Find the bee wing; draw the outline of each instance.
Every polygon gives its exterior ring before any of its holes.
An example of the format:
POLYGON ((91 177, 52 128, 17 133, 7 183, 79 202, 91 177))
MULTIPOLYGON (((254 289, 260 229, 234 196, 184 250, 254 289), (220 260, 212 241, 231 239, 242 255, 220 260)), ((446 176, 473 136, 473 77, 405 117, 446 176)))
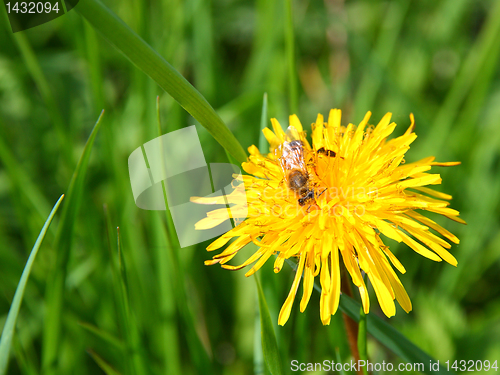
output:
POLYGON ((293 126, 289 126, 285 134, 286 140, 289 142, 297 141, 301 142, 303 146, 307 149, 311 148, 306 138, 305 133, 304 131, 300 132, 293 126))
POLYGON ((286 134, 287 141, 290 142, 296 140, 301 140, 300 135, 297 129, 293 126, 289 126, 287 129, 286 134))
POLYGON ((303 148, 293 144, 289 142, 285 142, 280 146, 281 151, 281 155, 279 158, 279 163, 286 180, 289 171, 298 169, 305 172, 306 168, 304 160, 303 148))
POLYGON ((285 140, 276 150, 276 155, 279 160, 279 164, 287 182, 288 180, 288 175, 290 170, 300 170, 307 173, 304 157, 304 143, 297 129, 293 126, 289 126, 285 134, 285 140))
POLYGON ((291 149, 293 145, 292 141, 297 141, 302 142, 300 138, 300 135, 297 129, 293 126, 289 126, 286 131, 285 134, 284 138, 284 142, 278 146, 275 150, 275 156, 278 158, 282 158, 285 154, 285 158, 289 150, 291 149))

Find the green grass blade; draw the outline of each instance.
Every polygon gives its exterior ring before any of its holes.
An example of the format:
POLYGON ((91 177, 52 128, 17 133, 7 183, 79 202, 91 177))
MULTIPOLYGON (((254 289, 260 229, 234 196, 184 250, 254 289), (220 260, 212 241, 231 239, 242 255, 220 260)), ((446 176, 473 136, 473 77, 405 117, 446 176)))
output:
POLYGON ((265 369, 263 352, 262 347, 260 316, 257 309, 256 310, 254 328, 254 344, 253 359, 254 375, 261 375, 265 373, 264 370, 265 369))
MULTIPOLYGON (((162 350, 163 358, 162 356, 163 373, 170 373, 174 374, 182 372, 179 349, 179 339, 177 329, 175 322, 176 311, 175 294, 171 277, 173 275, 172 264, 169 258, 169 252, 171 252, 171 244, 168 238, 168 233, 161 219, 162 212, 160 211, 151 213, 153 238, 155 242, 155 255, 156 259, 160 298, 158 303, 160 312, 160 320, 157 324, 157 329, 161 338, 162 350)), ((158 136, 162 135, 159 97, 157 97, 156 113, 157 117, 158 136)), ((165 203, 168 206, 164 181, 162 181, 165 203)), ((167 221, 169 220, 169 216, 166 211, 167 221)))
POLYGON ((262 349, 265 361, 268 368, 272 375, 283 374, 282 365, 272 321, 264 294, 259 281, 257 277, 254 277, 257 285, 258 293, 260 316, 261 335, 262 343, 262 349))
POLYGON ((328 330, 328 334, 329 348, 330 352, 336 352, 336 355, 341 359, 336 362, 346 362, 350 360, 351 356, 350 347, 346 331, 343 315, 339 313, 332 316, 328 330))
POLYGON ((383 78, 387 71, 400 34, 409 8, 409 0, 391 2, 388 8, 387 13, 383 21, 384 27, 382 27, 375 46, 368 59, 367 67, 363 73, 360 85, 356 92, 356 96, 354 102, 355 112, 355 119, 362 119, 364 115, 368 110, 373 111, 375 102, 378 95, 383 78))
POLYGON ((130 308, 127 277, 124 257, 121 244, 120 231, 117 227, 117 237, 118 259, 119 277, 120 285, 119 290, 120 300, 122 307, 122 318, 125 337, 129 352, 127 356, 131 362, 131 364, 133 371, 132 373, 136 375, 147 374, 145 363, 142 357, 139 331, 137 326, 137 322, 130 308))
MULTIPOLYGON (((208 351, 206 350, 198 333, 196 318, 188 303, 187 292, 187 288, 184 281, 185 267, 179 256, 181 249, 175 234, 175 227, 168 208, 165 212, 166 223, 165 232, 161 233, 162 241, 166 239, 166 248, 167 252, 161 255, 161 266, 169 265, 168 275, 170 275, 171 295, 164 298, 175 300, 180 315, 185 325, 184 331, 192 361, 196 368, 206 374, 212 373, 208 351)), ((166 207, 169 207, 166 191, 167 187, 163 180, 162 187, 166 207)), ((161 126, 158 103, 157 106, 158 129, 161 133, 161 126)), ((169 361, 170 368, 180 366, 180 364, 169 361)), ((170 334, 173 338, 177 337, 173 330, 169 329, 170 334)), ((176 348, 167 348, 171 356, 176 348)), ((231 157, 225 149, 229 159, 231 157)), ((167 293, 166 289, 161 293, 167 293)), ((146 163, 148 163, 146 156, 146 163)))
POLYGON ((167 234, 159 215, 164 214, 161 212, 152 212, 152 227, 153 237, 155 241, 155 258, 157 265, 157 269, 160 297, 158 302, 160 313, 160 320, 157 324, 157 329, 161 339, 163 373, 169 374, 182 373, 181 356, 179 352, 180 343, 176 322, 176 303, 172 280, 172 265, 169 258, 169 244, 167 238, 167 234))
POLYGON ((193 20, 192 24, 193 42, 192 51, 194 58, 198 63, 193 66, 195 81, 199 86, 200 91, 210 100, 214 98, 217 87, 216 79, 214 73, 215 52, 213 34, 213 20, 211 3, 206 1, 193 1, 193 7, 192 14, 193 20))
POLYGON ((126 56, 129 60, 150 77, 167 92, 188 112, 205 127, 220 144, 241 163, 247 160, 247 155, 240 144, 208 102, 188 81, 117 16, 103 4, 97 0, 86 0, 78 3, 76 11, 84 18, 112 44, 126 56))
MULTIPOLYGON (((196 317, 190 309, 187 296, 187 289, 184 281, 185 267, 179 256, 181 250, 175 234, 175 227, 169 210, 165 210, 166 225, 165 230, 157 226, 160 225, 159 217, 154 219, 156 225, 155 230, 162 229, 161 233, 156 231, 157 239, 166 245, 166 249, 159 256, 158 261, 163 273, 168 269, 170 290, 164 289, 169 285, 162 285, 161 293, 163 294, 162 309, 167 309, 169 315, 174 314, 173 307, 167 305, 176 302, 178 310, 185 325, 184 330, 184 334, 187 340, 190 355, 194 364, 198 371, 208 374, 212 373, 208 353, 205 348, 198 333, 196 317)), ((164 332, 172 340, 177 341, 177 335, 172 327, 168 327, 164 332)), ((170 361, 168 365, 170 370, 181 367, 177 357, 176 359, 170 361)), ((159 100, 157 97, 157 115, 159 136, 161 134, 161 126, 159 106, 159 100)), ((162 181, 162 188, 166 207, 169 207, 166 191, 167 187, 164 181, 162 181)), ((176 348, 166 347, 165 350, 169 358, 175 355, 176 348)), ((225 150, 228 157, 231 161, 231 155, 225 150)), ((163 274, 163 278, 168 274, 163 274)), ((148 163, 146 156, 146 163, 148 163)))
POLYGON ((49 276, 47 283, 46 296, 46 309, 44 330, 43 337, 42 360, 42 366, 45 372, 50 374, 55 368, 58 355, 57 355, 59 347, 62 309, 63 305, 63 294, 67 271, 67 266, 73 235, 73 229, 80 203, 80 199, 83 188, 84 180, 93 144, 100 126, 104 110, 99 117, 87 141, 70 183, 67 194, 67 203, 64 207, 56 236, 54 248, 56 252, 55 267, 49 276))
MULTIPOLYGON (((40 218, 41 223, 45 214, 49 209, 50 207, 38 186, 36 186, 25 169, 25 168, 16 158, 13 151, 2 137, 0 137, 0 158, 3 168, 7 173, 16 191, 22 196, 22 200, 29 209, 37 213, 40 218)), ((3 124, 2 124, 2 126, 8 126, 3 124)))
POLYGON ((15 293, 13 301, 10 308, 0 341, 0 375, 4 375, 7 369, 9 354, 16 322, 22 301, 26 285, 35 259, 45 235, 50 224, 64 196, 62 195, 54 206, 47 219, 39 235, 31 252, 21 277, 15 293))
POLYGON ((91 324, 86 322, 79 322, 78 324, 83 327, 83 328, 97 337, 119 349, 123 349, 125 348, 124 344, 121 340, 91 324))
POLYGON ((225 123, 229 123, 240 119, 245 116, 245 112, 250 111, 257 107, 261 100, 261 92, 253 92, 249 91, 241 94, 236 97, 230 101, 221 106, 217 108, 217 112, 222 119, 225 123))
MULTIPOLYGON (((377 339, 382 344, 408 363, 423 363, 425 367, 423 374, 453 374, 453 372, 447 370, 441 366, 438 371, 431 371, 428 364, 437 362, 436 360, 419 348, 398 331, 386 322, 374 314, 369 314, 366 316, 367 322, 367 331, 377 339)), ((359 321, 360 318, 359 313, 361 306, 357 301, 343 294, 340 299, 340 309, 354 320, 359 321)))
POLYGON ((285 47, 288 66, 289 98, 289 109, 291 114, 297 114, 298 108, 298 88, 296 67, 295 60, 295 53, 294 30, 293 23, 292 0, 285 0, 285 12, 286 16, 285 25, 285 47))
POLYGON ((72 153, 71 144, 68 140, 66 131, 67 127, 62 115, 59 105, 51 88, 50 89, 49 81, 43 71, 38 58, 29 41, 25 33, 12 33, 12 37, 20 52, 27 69, 36 85, 39 92, 47 107, 47 110, 53 122, 60 149, 64 150, 68 162, 71 162, 72 153))
POLYGON ((28 355, 25 349, 19 340, 15 340, 12 344, 14 346, 13 350, 18 364, 22 374, 25 375, 39 375, 38 367, 38 363, 34 359, 33 357, 28 355))
MULTIPOLYGON (((133 350, 130 338, 130 330, 131 328, 128 323, 129 316, 126 291, 126 286, 124 286, 124 280, 122 270, 124 263, 121 257, 120 242, 119 238, 111 237, 114 230, 107 205, 104 205, 104 212, 106 227, 106 232, 112 275, 113 295, 115 299, 116 307, 116 315, 117 325, 123 337, 125 347, 123 352, 124 370, 125 374, 132 374, 134 369, 133 356, 129 354, 133 350)), ((120 234, 117 229, 117 234, 120 234)))
POLYGON ((261 132, 259 134, 259 149, 260 153, 265 154, 269 153, 269 145, 266 139, 262 130, 267 127, 267 123, 268 121, 267 116, 268 102, 267 93, 264 93, 263 98, 262 110, 261 115, 261 119, 260 128, 261 132))
POLYGON ((449 91, 435 118, 431 131, 427 136, 429 140, 425 146, 429 149, 436 150, 442 149, 447 141, 455 123, 457 116, 461 109, 464 101, 476 81, 482 76, 484 64, 500 42, 500 22, 498 22, 500 15, 500 2, 496 1, 488 12, 488 16, 481 29, 480 33, 463 63, 460 71, 453 82, 452 86, 449 91))
POLYGON ((87 351, 97 364, 104 372, 107 375, 119 375, 121 374, 117 371, 109 364, 92 350, 87 350, 87 351))
MULTIPOLYGON (((248 59, 243 76, 242 88, 244 92, 251 92, 255 91, 262 92, 262 86, 271 92, 274 88, 284 93, 281 80, 281 74, 275 74, 275 67, 279 65, 280 73, 285 62, 281 45, 283 37, 283 30, 275 26, 283 23, 284 14, 283 9, 283 5, 281 1, 256 0, 255 3, 255 29, 253 38, 251 54, 248 59)), ((280 108, 282 104, 279 100, 280 108)))
MULTIPOLYGON (((360 360, 364 360, 366 364, 367 359, 368 361, 367 350, 367 317, 364 311, 361 305, 360 310, 360 315, 358 329, 358 337, 357 341, 360 360)), ((369 375, 365 366, 362 369, 364 375, 369 375)))
MULTIPOLYGON (((335 359, 337 363, 343 363, 340 354, 340 350, 337 348, 336 347, 335 354, 335 359)), ((346 375, 346 373, 342 367, 339 372, 339 375, 346 375)))
POLYGON ((85 48, 87 55, 89 76, 94 110, 98 110, 105 105, 105 101, 103 93, 103 89, 101 83, 103 80, 101 69, 100 52, 98 38, 95 30, 90 26, 88 22, 83 22, 84 32, 85 48))

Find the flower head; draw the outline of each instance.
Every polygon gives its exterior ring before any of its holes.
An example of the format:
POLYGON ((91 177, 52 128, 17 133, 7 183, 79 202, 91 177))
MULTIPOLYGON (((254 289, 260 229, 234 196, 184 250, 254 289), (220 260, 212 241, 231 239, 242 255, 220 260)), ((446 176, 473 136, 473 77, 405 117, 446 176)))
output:
MULTIPOLYGON (((271 120, 274 132, 266 128, 264 134, 270 145, 270 153, 262 155, 254 145, 249 148, 249 160, 241 166, 249 175, 239 177, 240 183, 229 196, 217 198, 191 198, 195 202, 204 204, 223 203, 225 198, 230 205, 233 219, 247 219, 209 245, 207 250, 219 249, 235 237, 233 242, 206 264, 220 263, 224 269, 236 270, 256 262, 245 276, 255 273, 272 255, 276 255, 273 271, 280 272, 285 259, 297 258, 298 266, 292 286, 279 314, 279 324, 284 325, 288 319, 302 276, 304 288, 299 310, 304 311, 310 299, 315 277, 319 277, 322 290, 320 300, 320 316, 323 324, 329 324, 331 316, 337 311, 340 295, 340 268, 342 262, 359 291, 365 313, 369 311, 368 291, 362 273, 366 274, 373 287, 382 310, 389 318, 395 314, 395 298, 407 313, 412 309, 410 300, 393 267, 403 274, 406 270, 381 239, 381 235, 406 244, 420 255, 436 261, 444 260, 456 267, 458 261, 447 251, 451 246, 445 239, 458 244, 458 238, 417 211, 430 211, 464 223, 458 216, 459 212, 448 207, 451 196, 424 186, 441 184, 440 174, 426 173, 434 166, 454 166, 459 162, 437 163, 432 156, 413 163, 404 163, 404 157, 410 145, 416 139, 413 114, 409 129, 400 137, 387 140, 397 125, 390 122, 391 113, 386 114, 376 127, 368 125, 370 111, 359 125, 341 126, 341 110, 331 110, 327 123, 320 114, 312 127, 312 145, 307 141, 305 131, 296 115, 290 116, 290 126, 286 133, 275 118, 271 120), (260 248, 242 264, 236 267, 226 264, 250 241, 260 248)), ((216 226, 227 218, 227 209, 213 210, 195 226, 198 230, 216 226)))

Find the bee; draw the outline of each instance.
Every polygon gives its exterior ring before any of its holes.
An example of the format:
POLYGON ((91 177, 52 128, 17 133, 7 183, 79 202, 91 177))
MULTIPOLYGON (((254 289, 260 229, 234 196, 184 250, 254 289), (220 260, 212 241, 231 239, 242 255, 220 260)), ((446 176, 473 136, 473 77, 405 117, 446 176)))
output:
MULTIPOLYGON (((329 157, 334 157, 336 156, 336 152, 332 151, 333 150, 328 150, 323 147, 321 147, 321 148, 317 150, 318 155, 319 154, 323 154, 329 157)), ((342 157, 341 157, 342 159, 344 158, 342 157)))
POLYGON ((287 140, 280 145, 276 150, 280 166, 285 177, 285 181, 289 189, 295 193, 299 197, 298 200, 299 205, 303 206, 307 203, 313 201, 315 197, 313 185, 310 179, 310 173, 308 172, 306 159, 309 159, 308 151, 304 146, 304 142, 300 138, 297 130, 292 125, 287 129, 286 136, 287 140))
MULTIPOLYGON (((319 195, 315 196, 314 184, 311 178, 312 173, 309 173, 308 166, 315 166, 315 154, 311 153, 305 146, 300 137, 299 133, 295 127, 289 126, 286 133, 286 140, 275 151, 277 157, 288 187, 292 191, 299 197, 298 202, 301 207, 308 203, 312 203, 315 199, 325 192, 327 189, 323 190, 319 195)), ((338 155, 333 151, 322 147, 316 151, 318 155, 322 154, 328 157, 335 157, 338 155)))

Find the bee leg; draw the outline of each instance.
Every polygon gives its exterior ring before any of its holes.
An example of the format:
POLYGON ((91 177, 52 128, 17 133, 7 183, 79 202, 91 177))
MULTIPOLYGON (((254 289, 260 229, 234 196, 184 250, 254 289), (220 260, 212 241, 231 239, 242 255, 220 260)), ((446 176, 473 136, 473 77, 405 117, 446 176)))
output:
POLYGON ((327 189, 328 191, 328 188, 325 188, 320 194, 316 196, 316 198, 320 197, 327 189))

